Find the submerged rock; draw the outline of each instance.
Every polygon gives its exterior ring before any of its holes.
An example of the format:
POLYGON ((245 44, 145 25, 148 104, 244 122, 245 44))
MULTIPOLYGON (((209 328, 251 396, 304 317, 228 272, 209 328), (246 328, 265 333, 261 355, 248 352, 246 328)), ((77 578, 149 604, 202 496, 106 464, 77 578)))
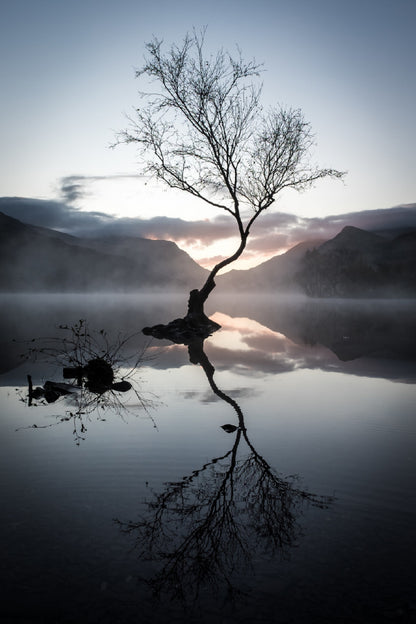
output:
POLYGON ((29 391, 30 399, 36 399, 44 398, 48 403, 52 403, 62 396, 70 394, 73 392, 73 387, 68 384, 51 381, 47 380, 43 387, 36 387, 33 391, 29 391))

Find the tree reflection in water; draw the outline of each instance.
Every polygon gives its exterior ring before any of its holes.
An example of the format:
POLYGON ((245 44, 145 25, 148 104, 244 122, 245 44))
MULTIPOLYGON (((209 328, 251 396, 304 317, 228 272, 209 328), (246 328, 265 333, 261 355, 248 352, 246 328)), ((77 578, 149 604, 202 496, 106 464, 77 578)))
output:
POLYGON ((214 378, 214 369, 203 349, 204 337, 188 342, 189 361, 202 367, 214 393, 233 408, 237 417, 237 424, 234 429, 234 442, 227 453, 210 461, 177 482, 168 482, 162 492, 153 494, 153 499, 146 502, 146 512, 139 520, 126 522, 116 520, 122 531, 134 537, 134 545, 141 559, 156 563, 158 570, 151 578, 144 579, 158 597, 164 596, 192 603, 207 589, 224 592, 230 598, 242 591, 237 576, 252 566, 253 553, 286 556, 302 532, 298 520, 305 504, 325 509, 330 505, 332 498, 313 494, 296 487, 296 476, 282 478, 255 449, 249 438, 242 410, 235 400, 217 387, 214 378))

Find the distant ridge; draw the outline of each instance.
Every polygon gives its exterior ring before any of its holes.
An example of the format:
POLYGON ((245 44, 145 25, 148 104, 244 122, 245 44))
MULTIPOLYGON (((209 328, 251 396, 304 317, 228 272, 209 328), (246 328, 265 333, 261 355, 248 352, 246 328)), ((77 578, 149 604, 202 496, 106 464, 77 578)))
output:
POLYGON ((337 235, 314 250, 306 252, 296 279, 308 295, 316 297, 416 297, 416 230, 389 239, 348 225, 337 235))
MULTIPOLYGON (((208 274, 207 270, 201 267, 173 242, 131 237, 80 238, 42 227, 30 226, 0 212, 0 290, 12 292, 93 292, 97 291, 132 292, 141 289, 157 289, 183 291, 185 296, 192 289, 202 286, 208 274)), ((301 292, 313 297, 416 297, 416 229, 405 228, 399 236, 380 235, 348 225, 330 240, 311 240, 300 243, 288 251, 246 271, 236 270, 216 277, 218 290, 224 293, 256 291, 266 293, 301 292)))
POLYGON ((347 248, 352 251, 373 253, 375 249, 377 249, 385 243, 385 239, 375 233, 369 232, 353 226, 345 226, 335 237, 325 242, 320 245, 320 252, 325 253, 340 248, 347 248))
POLYGON ((116 237, 109 239, 92 240, 82 239, 45 228, 25 224, 0 212, 0 288, 3 292, 40 291, 66 292, 77 291, 84 292, 97 291, 132 291, 142 288, 152 289, 159 288, 187 291, 203 282, 207 271, 201 267, 174 243, 167 241, 156 241, 140 238, 130 238, 116 237))
POLYGON ((255 267, 247 270, 233 270, 223 275, 218 276, 216 280, 219 287, 223 289, 241 291, 263 291, 290 290, 299 289, 299 286, 294 281, 296 273, 300 270, 301 262, 306 252, 322 244, 324 239, 317 239, 299 243, 285 253, 274 257, 255 267))

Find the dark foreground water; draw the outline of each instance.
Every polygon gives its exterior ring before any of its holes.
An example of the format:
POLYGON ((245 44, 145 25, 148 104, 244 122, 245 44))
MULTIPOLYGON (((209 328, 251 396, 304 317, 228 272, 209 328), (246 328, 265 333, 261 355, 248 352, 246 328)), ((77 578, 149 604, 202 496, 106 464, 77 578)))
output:
POLYGON ((287 301, 264 297, 212 297, 209 312, 223 328, 204 342, 188 346, 149 340, 138 331, 144 326, 170 320, 182 314, 187 304, 181 296, 143 295, 131 296, 2 296, 0 329, 1 489, 1 583, 0 622, 39 623, 144 623, 169 622, 236 623, 375 623, 416 621, 416 389, 416 302, 287 301), (63 383, 63 369, 76 352, 78 359, 95 352, 111 360, 116 382, 125 379, 133 386, 127 391, 72 387, 72 393, 48 403, 44 397, 28 396, 27 374, 37 388, 49 381, 63 383))

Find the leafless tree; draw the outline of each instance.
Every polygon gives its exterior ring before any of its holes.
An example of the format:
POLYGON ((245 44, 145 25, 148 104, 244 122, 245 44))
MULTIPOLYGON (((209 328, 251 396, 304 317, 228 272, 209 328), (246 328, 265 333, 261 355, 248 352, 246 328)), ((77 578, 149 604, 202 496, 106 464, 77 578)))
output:
POLYGON ((120 142, 138 144, 143 172, 152 175, 172 188, 183 190, 213 207, 222 209, 235 220, 240 241, 234 253, 214 266, 202 288, 191 292, 189 302, 188 319, 204 320, 203 304, 215 286, 214 278, 219 271, 240 257, 245 248, 252 228, 258 217, 274 203, 278 193, 286 188, 301 190, 307 188, 320 178, 331 177, 339 178, 344 174, 333 169, 321 169, 310 165, 310 149, 315 141, 309 124, 300 110, 280 107, 265 111, 261 104, 262 85, 258 83, 261 67, 255 60, 246 62, 239 51, 235 57, 221 49, 214 55, 205 54, 205 31, 186 35, 181 45, 173 45, 165 52, 161 40, 155 39, 146 45, 147 53, 143 67, 136 72, 136 77, 149 79, 156 84, 156 90, 141 92, 143 106, 137 109, 128 129, 120 134, 120 142))

